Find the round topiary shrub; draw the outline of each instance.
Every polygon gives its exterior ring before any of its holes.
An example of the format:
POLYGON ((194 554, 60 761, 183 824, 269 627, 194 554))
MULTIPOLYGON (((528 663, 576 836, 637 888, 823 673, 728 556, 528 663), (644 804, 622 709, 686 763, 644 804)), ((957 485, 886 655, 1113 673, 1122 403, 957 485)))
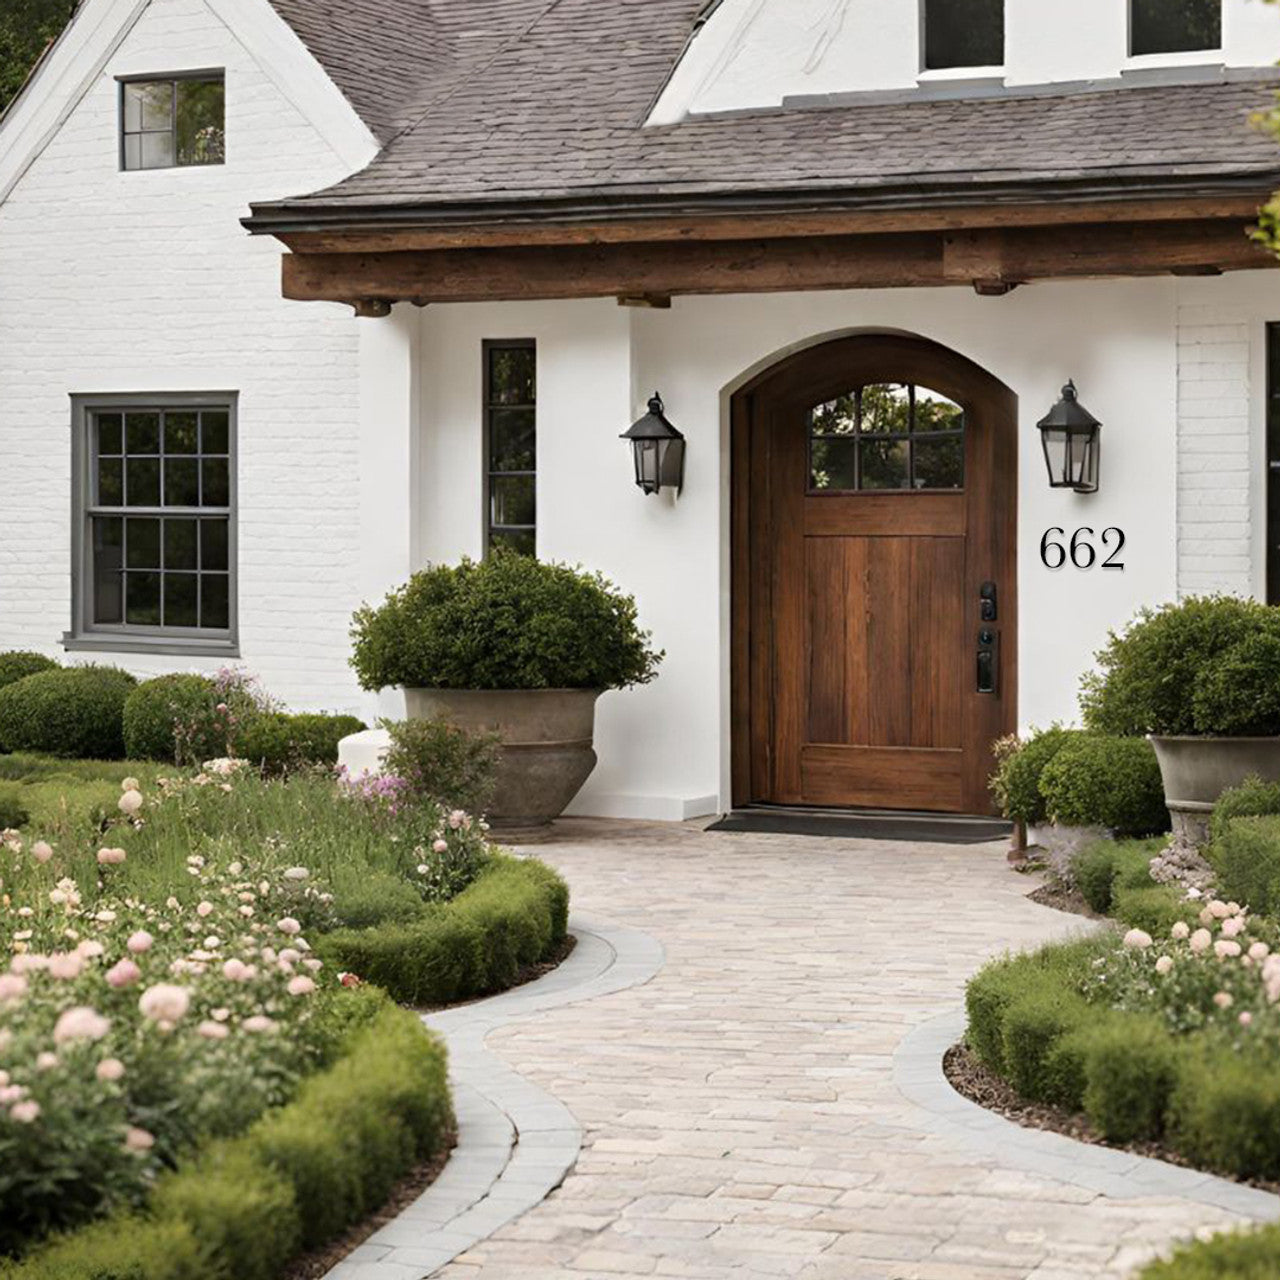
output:
POLYGON ((352 663, 364 688, 374 690, 388 687, 497 690, 524 689, 611 689, 652 681, 661 658, 638 625, 634 599, 618 592, 602 576, 509 553, 497 553, 480 563, 464 560, 457 567, 431 567, 417 574, 377 608, 366 606, 354 615, 352 663))
POLYGON ((1144 739, 1079 733, 1063 744, 1041 775, 1040 788, 1050 819, 1067 826, 1103 826, 1119 836, 1144 836, 1164 832, 1169 825, 1161 774, 1153 747, 1144 739))
POLYGON ((337 764, 339 745, 343 738, 364 730, 368 727, 358 718, 346 715, 265 713, 250 720, 236 740, 236 754, 268 773, 279 773, 315 765, 331 766, 337 764))
POLYGON ((1080 699, 1087 727, 1116 735, 1280 735, 1280 692, 1275 685, 1280 672, 1280 609, 1235 597, 1190 597, 1178 604, 1141 612, 1123 633, 1113 633, 1107 646, 1096 656, 1100 670, 1085 677, 1080 699))
POLYGON ((137 682, 131 674, 116 668, 89 665, 51 670, 31 675, 0 690, 0 743, 9 751, 30 751, 66 757, 118 759, 124 756, 123 725, 124 704, 137 682))
POLYGON ((38 653, 29 651, 8 651, 0 654, 0 689, 31 675, 58 668, 59 663, 38 653))
POLYGON ((169 674, 140 683, 128 697, 124 708, 123 729, 125 749, 129 759, 161 761, 185 765, 227 755, 228 730, 225 715, 218 714, 220 695, 212 679, 196 674, 169 674))
POLYGON ((1045 800, 1040 788, 1041 777, 1045 769, 1065 744, 1081 732, 1056 726, 1034 733, 1027 740, 1005 739, 996 744, 998 766, 989 784, 1004 817, 1032 825, 1042 824, 1047 818, 1045 800))

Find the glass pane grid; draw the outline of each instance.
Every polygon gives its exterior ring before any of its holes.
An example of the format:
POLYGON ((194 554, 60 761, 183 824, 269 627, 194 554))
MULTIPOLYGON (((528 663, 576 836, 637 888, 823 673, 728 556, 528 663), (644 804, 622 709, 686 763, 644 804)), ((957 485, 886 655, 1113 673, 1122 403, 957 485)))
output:
POLYGON ((868 384, 813 409, 810 414, 810 492, 842 493, 866 491, 954 491, 963 488, 965 431, 963 409, 952 401, 913 384, 868 384))
POLYGON ((135 170, 220 164, 225 163, 225 77, 183 77, 165 80, 124 82, 121 89, 123 166, 127 170, 135 170))
POLYGON ((487 546, 491 549, 505 547, 532 556, 536 551, 536 347, 530 342, 505 344, 495 343, 486 345, 484 404, 486 430, 487 546))

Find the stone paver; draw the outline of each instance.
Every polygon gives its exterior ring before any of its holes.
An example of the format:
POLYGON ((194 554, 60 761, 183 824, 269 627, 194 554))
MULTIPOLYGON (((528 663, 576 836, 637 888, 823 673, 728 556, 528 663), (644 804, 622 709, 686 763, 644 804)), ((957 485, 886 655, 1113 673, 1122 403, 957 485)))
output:
POLYGON ((487 1048, 525 1079, 566 1105, 583 1129, 583 1150, 559 1190, 439 1271, 448 1280, 568 1280, 580 1277, 799 1277, 803 1280, 1066 1280, 1122 1276, 1176 1238, 1245 1221, 1249 1206, 1220 1206, 1142 1178, 1091 1185, 1068 1160, 1036 1167, 1035 1157, 1007 1152, 985 1124, 970 1125, 933 1106, 919 1052, 923 1025, 957 1009, 965 979, 991 954, 1068 935, 1078 922, 1025 900, 1028 883, 1006 870, 1002 848, 706 834, 689 827, 581 821, 561 824, 561 840, 534 851, 569 877, 576 911, 649 934, 666 948, 666 964, 652 981, 605 997, 555 1008, 488 1034, 487 1048))

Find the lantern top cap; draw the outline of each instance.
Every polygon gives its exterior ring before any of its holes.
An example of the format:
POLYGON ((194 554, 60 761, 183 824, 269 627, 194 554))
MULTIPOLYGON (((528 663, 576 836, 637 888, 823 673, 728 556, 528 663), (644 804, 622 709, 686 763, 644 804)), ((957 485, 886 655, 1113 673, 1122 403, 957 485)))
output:
POLYGON ((1040 429, 1053 428, 1078 431, 1097 429, 1102 424, 1079 402, 1077 390, 1073 381, 1069 380, 1062 390, 1061 398, 1051 411, 1037 424, 1040 429))
POLYGON ((665 406, 659 393, 655 392, 648 402, 648 413, 634 424, 621 438, 633 440, 675 440, 684 438, 682 434, 665 416, 665 406))

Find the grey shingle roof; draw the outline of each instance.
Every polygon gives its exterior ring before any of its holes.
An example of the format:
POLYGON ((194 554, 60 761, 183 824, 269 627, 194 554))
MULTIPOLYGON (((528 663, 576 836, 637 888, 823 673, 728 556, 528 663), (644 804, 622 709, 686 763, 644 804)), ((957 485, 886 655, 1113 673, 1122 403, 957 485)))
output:
POLYGON ((646 129, 642 124, 687 39, 705 0, 276 0, 357 106, 384 122, 386 147, 367 169, 326 191, 256 210, 269 217, 380 210, 466 211, 564 208, 711 206, 725 200, 809 197, 858 204, 968 198, 979 192, 1010 195, 1030 185, 1048 191, 1114 191, 1134 185, 1165 190, 1264 185, 1280 176, 1280 147, 1247 124, 1250 113, 1268 104, 1275 85, 1262 76, 1231 81, 938 101, 881 101, 747 112, 646 129), (357 15, 371 43, 356 50, 357 31, 328 54, 316 42, 335 39, 340 14, 357 15))

